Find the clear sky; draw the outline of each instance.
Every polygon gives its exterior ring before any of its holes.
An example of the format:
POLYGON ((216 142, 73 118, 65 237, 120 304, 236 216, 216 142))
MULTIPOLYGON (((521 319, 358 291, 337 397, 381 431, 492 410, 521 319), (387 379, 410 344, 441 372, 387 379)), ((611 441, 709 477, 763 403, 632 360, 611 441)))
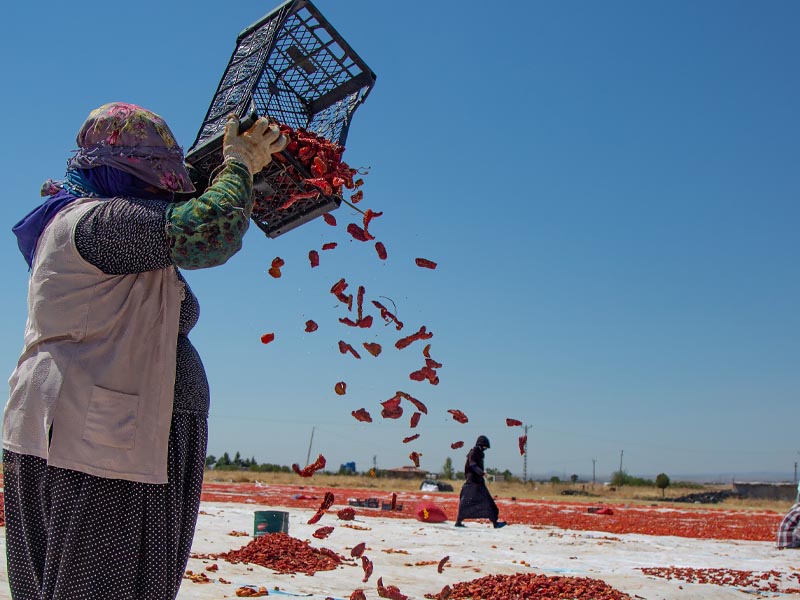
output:
MULTIPOLYGON (((274 464, 305 463, 313 427, 312 459, 321 451, 333 468, 352 459, 360 469, 409 465, 409 451, 421 452, 421 467, 437 471, 449 456, 457 466, 479 433, 493 440, 486 465, 522 473, 516 429, 505 426, 507 416, 529 424, 528 474, 608 474, 620 466, 633 475, 776 472, 791 480, 800 449, 797 414, 800 385, 800 111, 800 4, 789 0, 674 2, 395 2, 318 0, 315 4, 378 75, 374 91, 354 116, 344 159, 353 167, 369 167, 361 207, 385 212, 369 228, 387 247, 389 259, 382 263, 370 245, 351 240, 343 227, 361 216, 345 206, 335 212, 340 224, 335 230, 318 219, 273 241, 252 226, 241 252, 222 267, 185 273, 202 305, 201 321, 190 336, 204 359, 212 389, 209 454, 227 451, 274 464), (327 291, 341 277, 366 288, 366 299, 391 298, 405 327, 402 333, 381 324, 355 332, 337 322, 346 312, 327 291), (439 386, 410 381, 408 373, 422 366, 422 342, 398 352, 392 343, 423 325, 433 332, 431 356, 442 363, 439 386), (426 403, 430 412, 413 432, 409 427, 410 405, 400 421, 381 420, 379 403, 402 389, 426 403), (338 352, 337 341, 383 343, 385 353, 356 360, 338 352), (330 240, 340 243, 311 271, 306 253, 330 240), (281 280, 266 272, 276 255, 287 261, 281 280), (358 424, 349 413, 365 406, 375 422, 358 424), (437 261, 434 271, 415 267, 416 256, 437 261), (446 411, 462 409, 470 422, 458 425, 446 411), (303 331, 306 318, 321 324, 313 335, 303 331), (340 379, 349 385, 345 397, 332 392, 340 379), (277 334, 272 345, 259 342, 265 332, 277 334), (421 433, 416 443, 401 443, 410 433, 421 433), (467 442, 463 450, 449 449, 456 439, 467 442)), ((107 101, 135 102, 162 115, 186 149, 192 144, 240 31, 274 8, 273 2, 142 2, 15 2, 0 23, 3 201, 0 205, 3 285, 0 289, 0 360, 9 376, 21 350, 26 311, 27 271, 9 228, 37 203, 41 181, 62 176, 78 129, 90 110, 107 101)))

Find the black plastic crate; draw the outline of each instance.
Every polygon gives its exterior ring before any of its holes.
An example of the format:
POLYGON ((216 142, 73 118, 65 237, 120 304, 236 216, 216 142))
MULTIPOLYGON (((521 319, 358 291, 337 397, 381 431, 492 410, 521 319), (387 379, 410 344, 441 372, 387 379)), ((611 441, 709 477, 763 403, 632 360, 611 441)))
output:
MULTIPOLYGON (((289 0, 240 33, 235 48, 195 141, 185 157, 197 172, 202 186, 209 181, 222 162, 222 137, 227 115, 234 113, 243 119, 265 115, 294 129, 303 128, 343 147, 354 112, 365 101, 377 77, 309 0, 289 0)), ((303 180, 313 177, 305 167, 284 150, 284 162, 273 160, 269 166, 254 177, 255 207, 251 218, 270 237, 276 237, 338 207, 344 199, 340 195, 323 193, 303 180), (279 209, 294 192, 316 192, 313 196, 296 202, 286 209, 279 209)))

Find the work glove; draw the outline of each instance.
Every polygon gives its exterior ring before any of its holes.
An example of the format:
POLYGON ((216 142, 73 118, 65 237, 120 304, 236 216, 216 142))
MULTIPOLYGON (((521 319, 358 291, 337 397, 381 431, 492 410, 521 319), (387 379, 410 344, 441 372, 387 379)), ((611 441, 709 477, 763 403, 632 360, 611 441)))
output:
POLYGON ((288 142, 287 138, 281 134, 277 125, 271 123, 264 117, 259 118, 248 130, 242 133, 239 132, 239 119, 234 115, 230 115, 225 127, 223 142, 223 156, 224 160, 235 159, 245 164, 252 175, 257 174, 271 162, 273 153, 279 152, 285 148, 288 142))

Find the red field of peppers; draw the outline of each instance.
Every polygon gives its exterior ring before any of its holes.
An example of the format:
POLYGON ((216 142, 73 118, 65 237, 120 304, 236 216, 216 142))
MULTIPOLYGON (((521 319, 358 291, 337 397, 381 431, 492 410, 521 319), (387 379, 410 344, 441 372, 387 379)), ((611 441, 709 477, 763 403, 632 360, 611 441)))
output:
MULTIPOLYGON (((610 508, 612 514, 600 514, 589 512, 589 508, 599 506, 585 503, 527 500, 515 500, 497 498, 501 518, 512 524, 615 533, 634 533, 661 536, 675 536, 699 539, 774 541, 782 515, 774 511, 712 510, 682 506, 636 506, 602 503, 603 508, 610 508)), ((335 498, 332 510, 349 505, 349 501, 377 497, 380 504, 389 504, 392 496, 381 490, 333 488, 305 486, 263 485, 248 483, 209 483, 204 483, 202 500, 212 502, 235 502, 275 507, 318 509, 326 492, 332 492, 335 498)), ((398 510, 392 512, 378 508, 355 507, 357 518, 374 516, 414 519, 417 504, 424 501, 433 502, 444 510, 450 521, 456 516, 459 495, 453 493, 399 492, 396 499, 398 510)))

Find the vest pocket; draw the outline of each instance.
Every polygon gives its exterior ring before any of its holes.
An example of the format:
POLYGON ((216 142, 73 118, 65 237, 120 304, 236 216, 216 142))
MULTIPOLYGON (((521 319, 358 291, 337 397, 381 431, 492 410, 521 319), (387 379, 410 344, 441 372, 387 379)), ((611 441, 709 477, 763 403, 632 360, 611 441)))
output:
POLYGON ((139 395, 127 394, 106 389, 98 386, 93 386, 84 426, 83 439, 98 444, 121 449, 130 449, 134 448, 139 400, 139 395))

